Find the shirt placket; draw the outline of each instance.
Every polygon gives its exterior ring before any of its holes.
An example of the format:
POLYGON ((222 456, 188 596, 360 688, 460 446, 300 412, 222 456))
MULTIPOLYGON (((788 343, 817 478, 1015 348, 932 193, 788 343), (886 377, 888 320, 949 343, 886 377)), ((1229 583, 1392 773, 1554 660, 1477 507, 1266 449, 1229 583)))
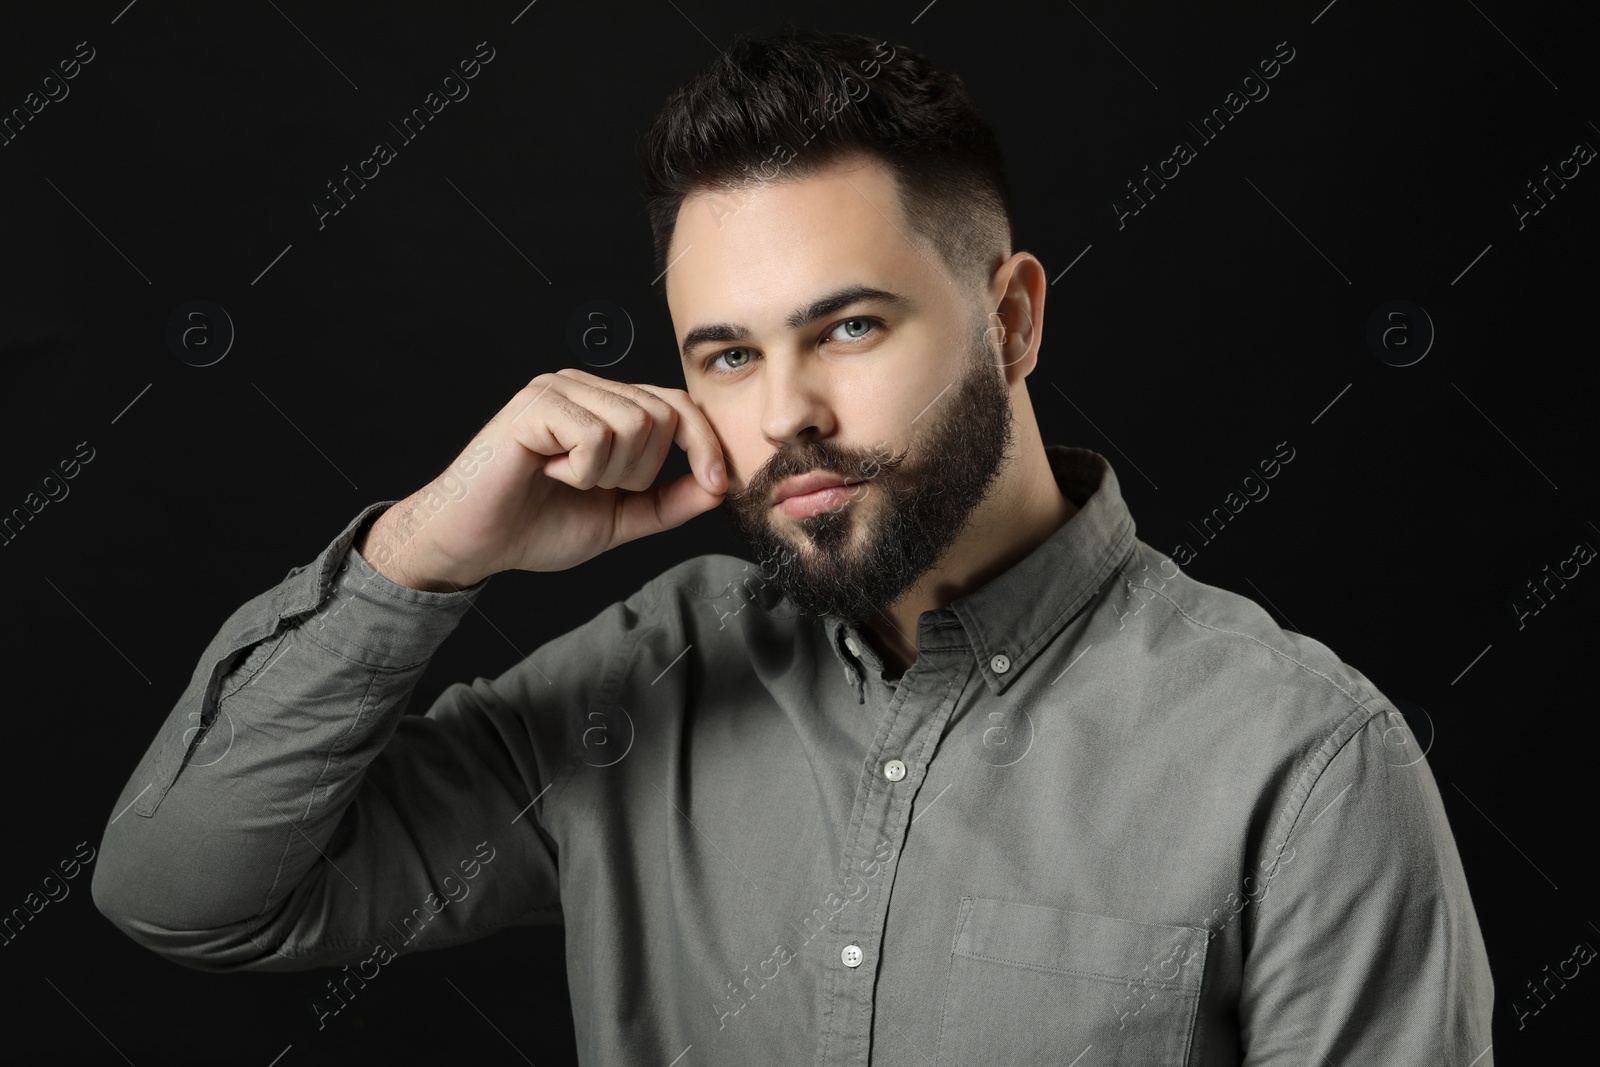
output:
POLYGON ((869 706, 883 707, 879 727, 860 778, 837 891, 845 902, 834 918, 828 964, 833 970, 815 1059, 818 1067, 867 1067, 874 1010, 874 995, 888 905, 913 805, 946 722, 976 668, 958 621, 952 617, 940 625, 922 625, 919 656, 892 691, 877 678, 868 678, 869 706))

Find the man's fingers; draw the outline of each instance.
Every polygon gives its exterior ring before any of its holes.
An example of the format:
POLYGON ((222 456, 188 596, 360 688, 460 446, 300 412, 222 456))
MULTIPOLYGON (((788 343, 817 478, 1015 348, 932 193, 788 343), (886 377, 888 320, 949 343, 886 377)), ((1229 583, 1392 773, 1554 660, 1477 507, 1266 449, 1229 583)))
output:
POLYGON ((638 493, 618 493, 613 546, 676 527, 720 504, 722 500, 722 493, 707 493, 694 474, 686 474, 638 493))
POLYGON ((666 457, 676 416, 670 406, 643 390, 631 390, 639 399, 598 378, 595 385, 572 375, 562 388, 568 397, 608 427, 612 440, 606 462, 592 483, 598 487, 643 490, 652 483, 666 457))
POLYGON ((720 495, 726 492, 728 484, 722 449, 709 422, 702 412, 685 391, 641 384, 639 387, 661 398, 678 413, 678 427, 674 439, 687 454, 696 479, 707 492, 720 495))
POLYGON ((720 504, 729 484, 722 450, 708 419, 685 391, 650 385, 613 382, 571 367, 546 376, 531 398, 517 405, 512 434, 530 450, 550 457, 543 467, 545 475, 579 489, 620 487, 631 491, 618 496, 615 530, 618 543, 676 526, 720 504), (686 452, 692 474, 658 486, 653 485, 672 441, 686 452))
POLYGON ((564 452, 548 460, 543 469, 545 475, 580 489, 592 488, 601 480, 614 448, 616 436, 609 424, 584 405, 552 390, 539 403, 549 405, 552 410, 540 420, 557 448, 564 452))
POLYGON ((586 387, 612 394, 613 399, 631 400, 656 416, 663 405, 677 415, 674 439, 685 451, 697 480, 710 494, 726 493, 728 482, 722 450, 709 421, 685 391, 647 384, 612 381, 576 368, 564 368, 554 374, 586 387))

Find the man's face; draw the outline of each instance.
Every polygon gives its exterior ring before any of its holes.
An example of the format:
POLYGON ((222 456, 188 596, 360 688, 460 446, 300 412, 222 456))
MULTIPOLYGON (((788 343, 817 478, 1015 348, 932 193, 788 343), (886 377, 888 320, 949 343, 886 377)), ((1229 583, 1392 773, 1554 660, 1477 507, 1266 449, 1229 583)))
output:
POLYGON ((806 615, 834 613, 858 620, 885 609, 935 564, 957 537, 1004 464, 1011 441, 1011 396, 986 337, 978 293, 961 290, 932 250, 910 242, 890 172, 876 161, 855 161, 796 182, 690 196, 681 207, 669 259, 668 302, 685 356, 686 389, 711 423, 724 448, 730 486, 724 503, 762 568, 806 615), (777 502, 786 478, 820 472, 855 482, 839 490, 777 502))

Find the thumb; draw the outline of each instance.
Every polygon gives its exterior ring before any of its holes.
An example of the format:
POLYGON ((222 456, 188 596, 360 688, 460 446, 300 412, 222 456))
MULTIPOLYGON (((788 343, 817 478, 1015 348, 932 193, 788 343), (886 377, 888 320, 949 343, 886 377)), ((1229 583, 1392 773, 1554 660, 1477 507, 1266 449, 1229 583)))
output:
POLYGON ((723 501, 725 495, 708 493, 699 483, 694 473, 679 476, 665 483, 654 485, 642 492, 619 494, 614 544, 619 544, 676 527, 715 507, 723 501))

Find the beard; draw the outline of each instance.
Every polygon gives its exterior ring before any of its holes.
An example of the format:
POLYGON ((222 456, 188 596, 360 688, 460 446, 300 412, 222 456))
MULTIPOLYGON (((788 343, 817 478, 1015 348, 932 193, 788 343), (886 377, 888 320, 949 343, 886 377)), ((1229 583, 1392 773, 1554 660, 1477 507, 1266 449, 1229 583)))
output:
POLYGON ((754 554, 761 573, 791 600, 800 614, 814 616, 837 615, 856 623, 889 608, 934 566, 962 532, 1009 457, 1013 439, 1010 395, 980 323, 969 345, 971 357, 962 379, 916 422, 910 442, 897 454, 885 448, 852 449, 821 439, 808 440, 776 452, 739 492, 729 492, 724 501, 736 530, 754 554), (862 482, 840 506, 796 520, 786 517, 771 504, 774 486, 783 479, 819 469, 862 482), (874 510, 870 495, 880 497, 874 510))

